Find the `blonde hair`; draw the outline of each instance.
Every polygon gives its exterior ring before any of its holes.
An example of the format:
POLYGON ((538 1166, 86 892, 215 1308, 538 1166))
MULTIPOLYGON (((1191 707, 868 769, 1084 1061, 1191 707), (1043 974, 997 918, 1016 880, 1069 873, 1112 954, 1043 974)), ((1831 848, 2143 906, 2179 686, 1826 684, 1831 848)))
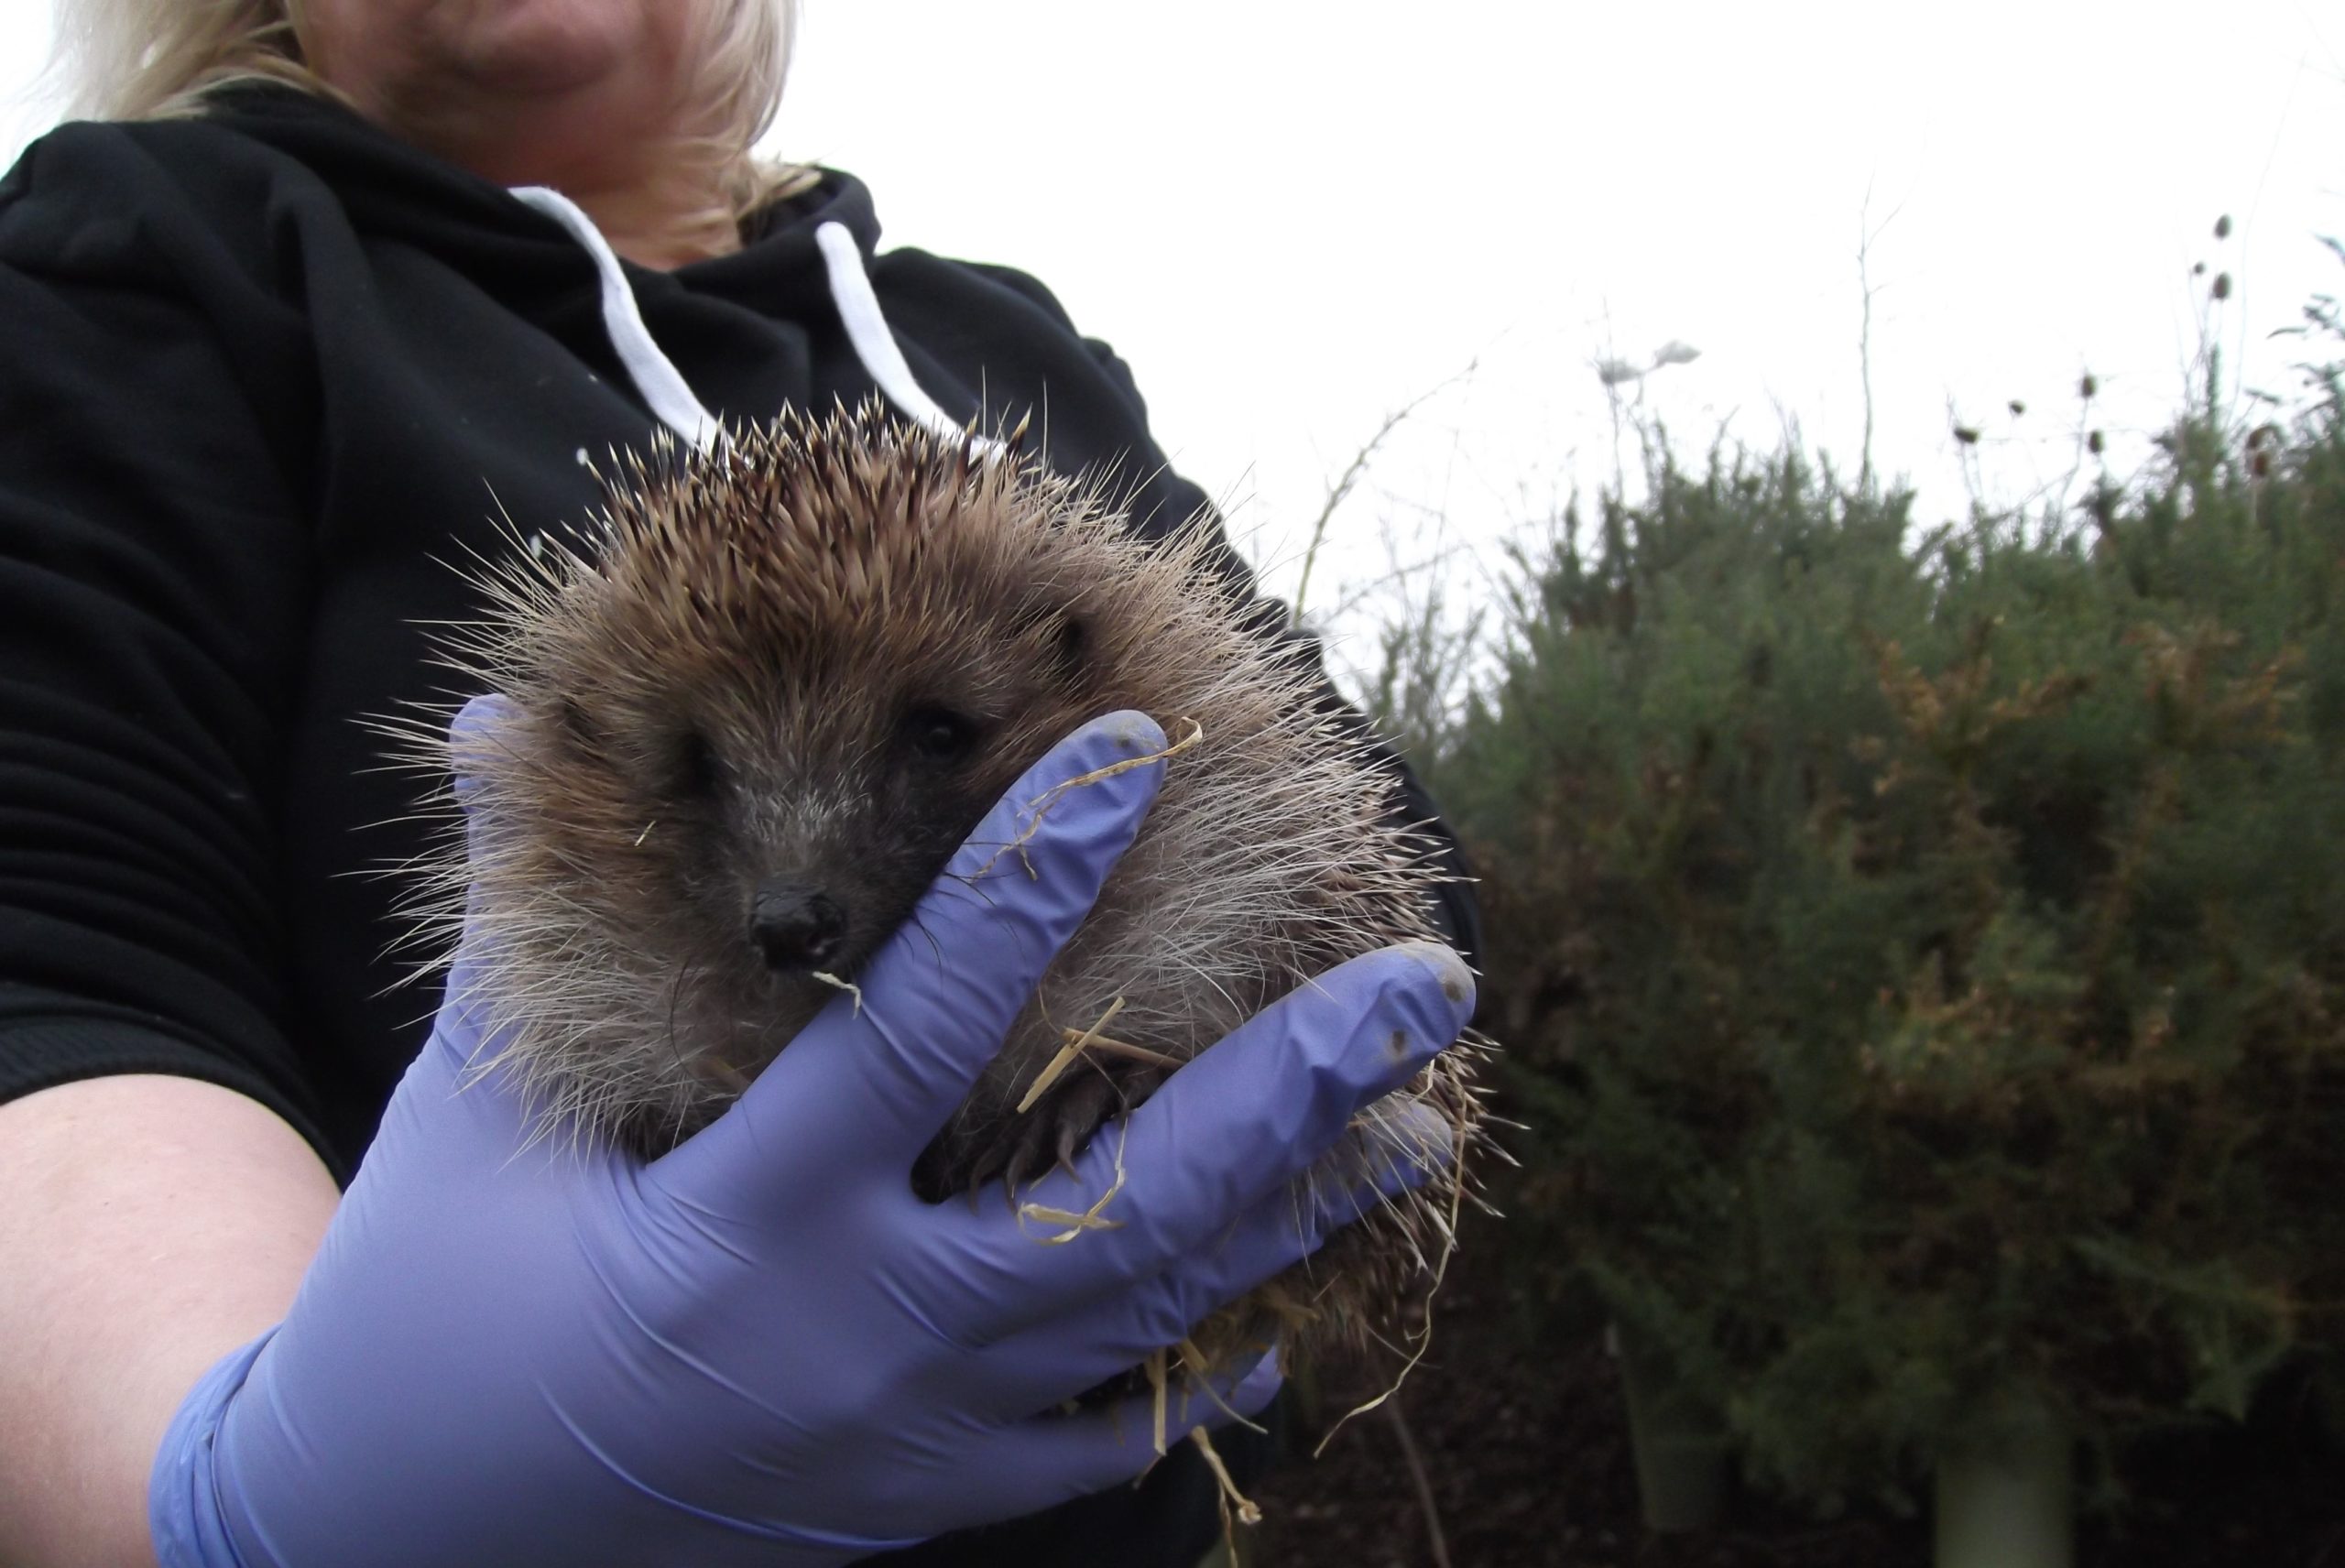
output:
MULTIPOLYGON (((204 114, 211 94, 230 84, 271 80, 347 103, 306 63, 304 0, 54 0, 56 49, 50 70, 66 89, 69 112, 82 117, 124 120, 190 117, 204 114)), ((778 111, 796 26, 798 0, 728 0, 706 12, 709 37, 692 40, 703 66, 700 80, 690 84, 686 101, 707 106, 707 125, 677 147, 680 172, 721 193, 704 217, 731 225, 769 201, 809 188, 817 177, 807 168, 759 158, 753 150, 778 111)))

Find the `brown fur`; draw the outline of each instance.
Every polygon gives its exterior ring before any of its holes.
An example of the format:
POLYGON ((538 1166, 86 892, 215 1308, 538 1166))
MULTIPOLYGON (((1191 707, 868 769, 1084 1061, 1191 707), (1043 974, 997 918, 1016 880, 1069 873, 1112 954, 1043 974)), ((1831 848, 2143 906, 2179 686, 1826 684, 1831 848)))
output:
MULTIPOLYGON (((1351 729, 1325 714, 1314 671, 1254 629, 1200 528, 1157 544, 1137 539, 1096 490, 915 432, 869 409, 736 432, 714 455, 635 464, 585 550, 543 550, 488 577, 493 618, 457 640, 455 662, 512 703, 494 755, 466 759, 499 835, 470 868, 446 856, 424 898, 447 927, 470 876, 516 1064, 554 1127, 601 1130, 655 1153, 712 1119, 836 992, 809 973, 776 973, 745 934, 756 890, 780 878, 835 898, 846 924, 835 970, 846 980, 897 926, 998 797, 1053 743, 1088 719, 1122 707, 1146 711, 1176 737, 1194 720, 1201 738, 1170 761, 1159 801, 1094 909, 917 1175, 931 1197, 1039 1173, 1153 1087, 1158 1073, 1120 1057, 1087 1056, 1028 1115, 1015 1105, 1065 1038, 1121 1001, 1113 1037, 1184 1061, 1320 970, 1389 942, 1432 935, 1423 844, 1391 822, 1396 791, 1351 729)), ((1365 1331, 1437 1260, 1479 1115, 1467 1056, 1452 1052, 1402 1096, 1437 1114, 1394 1120, 1412 1158, 1440 1169, 1426 1192, 1363 1225, 1320 1269, 1266 1294, 1303 1338, 1365 1331)), ((1324 1174, 1356 1187, 1364 1156, 1357 1147, 1324 1174)))

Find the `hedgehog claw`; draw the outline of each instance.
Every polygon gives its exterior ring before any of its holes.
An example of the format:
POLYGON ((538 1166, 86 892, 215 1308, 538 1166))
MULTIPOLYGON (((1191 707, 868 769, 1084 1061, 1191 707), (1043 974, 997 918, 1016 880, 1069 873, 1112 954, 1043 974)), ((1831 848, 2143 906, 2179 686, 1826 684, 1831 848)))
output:
POLYGON ((1077 1160, 1101 1127, 1145 1097, 1162 1077, 1152 1067, 1124 1062, 1094 1062, 1063 1079, 1025 1115, 947 1132, 923 1156, 914 1173, 914 1189, 932 1201, 964 1192, 975 1201, 983 1190, 998 1181, 1013 1212, 1020 1203, 1020 1192, 1055 1169, 1075 1175, 1077 1160))
POLYGON ((1015 1136, 1015 1142, 1009 1146, 1004 1164, 1004 1184, 1015 1207, 1018 1191, 1046 1172, 1049 1167, 1035 1146, 1034 1129, 1031 1127, 1021 1128, 1015 1136))
POLYGON ((1152 1071, 1118 1064, 1098 1063, 1095 1070, 1068 1077, 980 1157, 975 1181, 987 1180, 994 1171, 1002 1171, 1013 1190, 1056 1169, 1075 1174, 1075 1162, 1101 1127, 1142 1097, 1156 1079, 1152 1071))

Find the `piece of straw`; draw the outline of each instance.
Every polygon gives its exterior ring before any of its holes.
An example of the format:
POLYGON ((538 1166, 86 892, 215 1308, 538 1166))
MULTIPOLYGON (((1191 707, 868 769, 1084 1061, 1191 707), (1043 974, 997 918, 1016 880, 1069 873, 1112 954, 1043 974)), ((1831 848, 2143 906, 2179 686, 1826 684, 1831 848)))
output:
POLYGON ((1069 1029, 1062 1029, 1063 1038, 1080 1043, 1085 1050, 1124 1057, 1164 1069, 1168 1072, 1178 1070, 1184 1063, 1179 1059, 1154 1050, 1096 1033, 1096 1029, 1088 1034, 1069 1029))
POLYGON ((1227 1508, 1233 1508, 1239 1523, 1250 1526, 1259 1524, 1263 1517, 1261 1508, 1240 1492, 1215 1447, 1205 1427, 1199 1425, 1192 1428, 1188 1435, 1203 1455, 1219 1487, 1227 1508))
MULTIPOLYGON (((1312 1454, 1314 1460, 1321 1455, 1337 1432, 1354 1418, 1373 1411, 1393 1397, 1427 1353, 1433 1339, 1434 1302, 1445 1281, 1448 1264, 1454 1257, 1456 1226, 1463 1202, 1463 1181, 1453 1184, 1445 1232, 1451 1245, 1443 1251, 1423 1302, 1424 1320, 1416 1348, 1382 1393, 1347 1412, 1330 1427, 1312 1454)), ((1461 1158, 1467 1129, 1461 1125, 1452 1130, 1456 1147, 1452 1158, 1461 1158)))
POLYGON ((1079 1059, 1102 1030, 1124 1007, 1127 1000, 1119 995, 1090 1029, 1066 1044, 1038 1074, 1016 1107, 1016 1114, 1024 1115, 1041 1098, 1074 1062, 1079 1059))
POLYGON ((858 985, 833 974, 816 971, 810 973, 810 977, 818 982, 851 995, 854 998, 853 1010, 858 1017, 863 1002, 863 996, 858 985))
POLYGON ((1017 850, 1031 877, 1037 876, 1023 850, 1039 828, 1047 811, 1070 789, 1093 784, 1154 761, 1166 760, 1187 750, 1201 741, 1205 731, 1195 719, 1184 717, 1180 722, 1188 727, 1181 739, 1156 752, 1118 761, 1065 780, 1049 789, 1030 807, 1031 818, 1016 838, 1001 847, 976 872, 978 877, 989 873, 1004 854, 1017 850))
POLYGON ((1209 1375, 1210 1364, 1202 1349, 1192 1339, 1184 1338, 1176 1346, 1184 1366, 1191 1372, 1193 1382, 1201 1388, 1221 1411, 1234 1422, 1260 1434, 1267 1435, 1267 1429, 1237 1411, 1215 1386, 1209 1375))
POLYGON ((1128 1125, 1119 1127, 1114 1171, 1114 1180, 1107 1191, 1087 1210, 1080 1214, 1029 1202, 1020 1205, 1018 1212, 1020 1222, 1031 1220, 1068 1227, 1054 1235, 1031 1238, 1042 1245, 1063 1245, 1087 1231, 1120 1228, 1122 1222, 1103 1217, 1104 1209, 1120 1192, 1128 1178, 1124 1157, 1128 1125))
POLYGON ((1151 1354, 1143 1367, 1153 1391, 1152 1415, 1153 1450, 1160 1457, 1167 1453, 1167 1430, 1168 1422, 1167 1392, 1169 1379, 1166 1351, 1160 1349, 1151 1354))

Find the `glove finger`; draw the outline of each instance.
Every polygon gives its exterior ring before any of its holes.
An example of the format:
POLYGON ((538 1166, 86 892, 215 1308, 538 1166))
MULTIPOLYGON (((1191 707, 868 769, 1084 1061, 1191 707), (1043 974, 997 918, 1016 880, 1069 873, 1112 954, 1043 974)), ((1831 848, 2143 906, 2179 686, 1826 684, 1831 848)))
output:
POLYGON ((510 698, 494 692, 473 696, 452 718, 449 727, 448 750, 455 796, 469 816, 479 792, 480 775, 485 756, 500 744, 499 732, 513 720, 515 709, 510 698))
POLYGON ((489 997, 483 989, 483 944, 490 939, 481 923, 483 874, 503 851, 507 839, 501 829, 513 811, 508 789, 501 790, 491 781, 516 771, 497 762, 508 731, 521 720, 519 711, 510 699, 497 692, 473 696, 451 721, 446 746, 453 795, 459 806, 464 843, 463 915, 445 981, 445 1005, 466 1029, 435 1034, 485 1032, 491 1026, 489 997))
POLYGON ((453 791, 460 810, 465 851, 466 891, 462 938, 458 945, 458 964, 469 955, 477 908, 477 868, 496 855, 498 839, 495 792, 484 784, 484 773, 494 772, 488 757, 502 743, 499 732, 515 718, 514 704, 501 694, 491 693, 474 696, 451 720, 446 746, 453 791))
POLYGON ((1474 1005, 1471 975, 1453 952, 1433 943, 1411 943, 1352 960, 1291 995, 1185 1065, 1122 1124, 1102 1130, 1070 1173, 1056 1171, 1022 1193, 1020 1212, 981 1201, 972 1223, 949 1232, 957 1241, 928 1283, 945 1305, 939 1310, 986 1343, 1066 1311, 1075 1303, 1165 1272, 1334 1148, 1362 1108, 1406 1082, 1462 1031, 1474 1005), (1035 1239, 1066 1228, 1054 1215, 1086 1215, 1091 1222, 1064 1245, 1040 1246, 1035 1239))
MULTIPOLYGON (((983 1446, 983 1474, 967 1478, 972 1489, 986 1499, 1003 1498, 1002 1513, 1022 1515, 1106 1489, 1139 1475, 1157 1461, 1155 1401, 1151 1392, 1104 1408, 1036 1417, 994 1433, 983 1446)), ((1168 1388, 1163 1434, 1169 1449, 1196 1425, 1217 1431, 1239 1418, 1251 1420, 1269 1408, 1282 1383, 1274 1355, 1269 1355, 1241 1377, 1214 1379, 1217 1399, 1178 1379, 1168 1388)))
MULTIPOLYGON (((1098 1384, 1143 1362, 1155 1349, 1175 1345, 1216 1312, 1315 1254, 1335 1231, 1375 1214, 1388 1201, 1424 1182, 1446 1158, 1446 1123, 1409 1134, 1407 1149, 1391 1145, 1344 1162, 1345 1173, 1368 1173, 1369 1181, 1340 1180, 1323 1167, 1260 1200, 1233 1227, 1159 1276, 1091 1302, 1073 1313, 1025 1328, 977 1353, 969 1363, 964 1389, 998 1419, 1009 1421, 1098 1384)), ((1431 1124, 1441 1120, 1423 1107, 1403 1107, 1431 1124)))
POLYGON ((1096 720, 1060 743, 1015 784, 965 844, 908 920, 857 978, 860 996, 841 997, 791 1043, 718 1123, 664 1159, 677 1179, 711 1180, 737 1190, 744 1161, 770 1165, 772 1149, 789 1149, 799 1170, 883 1169, 899 1181, 994 1056, 1052 958, 1088 913, 1104 878, 1135 835, 1162 780, 1163 734, 1147 716, 1129 711, 1096 720))
POLYGON ((387 1109, 376 1138, 377 1146, 407 1139, 439 1148, 448 1159, 460 1148, 483 1160, 503 1162, 525 1142, 530 1117, 528 1097, 492 1066, 496 1046, 487 1036, 491 1012, 483 985, 477 871, 498 853, 498 793, 483 780, 496 772, 492 749, 503 745, 502 734, 518 714, 508 698, 494 693, 473 697, 450 721, 446 755, 466 851, 463 866, 450 872, 464 878, 460 931, 434 930, 433 937, 455 937, 441 1008, 424 1050, 410 1062, 387 1109))

